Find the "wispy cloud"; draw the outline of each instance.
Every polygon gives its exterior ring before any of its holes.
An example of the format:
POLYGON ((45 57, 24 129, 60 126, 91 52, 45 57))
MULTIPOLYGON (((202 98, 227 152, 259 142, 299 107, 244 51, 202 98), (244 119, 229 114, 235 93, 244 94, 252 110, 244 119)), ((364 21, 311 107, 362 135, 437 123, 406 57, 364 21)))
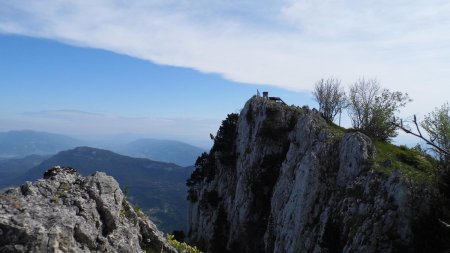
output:
POLYGON ((416 101, 414 110, 418 110, 432 97, 437 104, 448 100, 450 76, 450 32, 450 2, 441 0, 381 1, 327 0, 320 1, 302 0, 268 1, 216 1, 157 0, 147 1, 111 1, 107 0, 87 1, 65 0, 15 1, 7 0, 0 3, 0 32, 48 38, 76 45, 105 49, 162 64, 193 68, 201 71, 219 73, 230 79, 249 83, 268 84, 294 90, 309 90, 317 79, 331 75, 342 78, 346 82, 351 82, 363 75, 378 78, 384 85, 397 90, 408 91, 416 101))
POLYGON ((106 116, 101 114, 81 111, 77 110, 46 110, 48 111, 26 112, 19 114, 27 117, 44 118, 50 119, 65 120, 96 120, 105 118, 106 116))

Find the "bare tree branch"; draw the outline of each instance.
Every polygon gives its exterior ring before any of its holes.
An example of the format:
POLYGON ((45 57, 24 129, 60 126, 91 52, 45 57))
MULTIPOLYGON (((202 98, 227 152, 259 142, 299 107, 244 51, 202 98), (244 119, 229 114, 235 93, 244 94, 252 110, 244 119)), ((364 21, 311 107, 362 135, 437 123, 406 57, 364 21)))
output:
POLYGON ((399 124, 396 119, 393 120, 392 124, 396 127, 404 131, 405 133, 410 134, 419 138, 426 142, 426 144, 431 146, 435 152, 440 153, 438 154, 444 155, 450 157, 450 152, 444 149, 443 149, 436 144, 435 145, 434 141, 423 136, 420 130, 419 125, 417 121, 416 115, 414 115, 413 122, 417 130, 417 133, 414 132, 404 127, 403 122, 401 119, 399 124))

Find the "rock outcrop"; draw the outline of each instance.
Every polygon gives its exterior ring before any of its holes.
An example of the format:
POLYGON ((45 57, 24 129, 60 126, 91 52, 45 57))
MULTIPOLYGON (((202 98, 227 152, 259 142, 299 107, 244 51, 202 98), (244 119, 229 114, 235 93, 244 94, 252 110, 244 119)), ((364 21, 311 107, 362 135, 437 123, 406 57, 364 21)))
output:
POLYGON ((395 171, 387 175, 374 170, 373 162, 377 151, 368 137, 358 132, 346 132, 335 126, 330 126, 317 111, 282 104, 255 96, 246 103, 239 116, 232 114, 225 120, 216 137, 214 145, 209 154, 205 154, 198 159, 195 170, 188 182, 190 206, 189 213, 189 237, 192 243, 209 252, 365 252, 417 252, 414 248, 418 240, 416 219, 429 211, 426 191, 414 192, 414 183, 405 179, 401 174, 395 171))
POLYGON ((84 177, 73 169, 56 166, 45 173, 44 178, 33 183, 28 182, 20 187, 8 190, 0 195, 0 252, 176 252, 165 240, 162 233, 157 230, 156 226, 141 213, 134 210, 120 189, 118 183, 111 177, 102 172, 98 172, 90 176, 84 177))

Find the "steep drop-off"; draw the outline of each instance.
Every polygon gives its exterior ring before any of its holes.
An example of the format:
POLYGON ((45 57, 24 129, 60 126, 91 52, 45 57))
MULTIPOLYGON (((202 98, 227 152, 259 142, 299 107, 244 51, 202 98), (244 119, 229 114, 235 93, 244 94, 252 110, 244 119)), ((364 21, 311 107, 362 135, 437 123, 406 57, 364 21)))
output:
POLYGON ((429 212, 429 190, 427 184, 407 177, 394 167, 389 159, 380 164, 377 160, 377 151, 369 137, 357 132, 346 132, 327 123, 317 111, 286 105, 256 96, 247 102, 240 115, 230 114, 218 131, 213 148, 198 159, 195 170, 188 181, 190 206, 189 211, 189 240, 208 252, 405 252, 419 252, 427 247, 417 231, 429 212))

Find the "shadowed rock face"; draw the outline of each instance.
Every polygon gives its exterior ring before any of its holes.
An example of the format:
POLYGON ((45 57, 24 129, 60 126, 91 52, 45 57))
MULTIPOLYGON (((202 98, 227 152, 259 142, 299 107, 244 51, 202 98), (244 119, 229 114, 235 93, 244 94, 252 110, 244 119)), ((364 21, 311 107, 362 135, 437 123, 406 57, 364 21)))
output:
POLYGON ((153 250, 159 252, 175 252, 166 242, 161 232, 157 230, 156 226, 143 215, 136 213, 125 198, 116 181, 104 173, 98 172, 90 176, 84 177, 80 176, 76 170, 57 166, 45 173, 44 178, 33 183, 27 182, 20 187, 8 190, 0 195, 0 252, 90 252, 94 251, 105 252, 144 252, 144 250, 153 250))
POLYGON ((389 177, 375 172, 370 162, 377 153, 369 137, 359 133, 345 133, 332 130, 317 112, 283 105, 258 97, 254 97, 246 103, 238 118, 229 117, 225 126, 220 130, 210 153, 201 157, 189 182, 189 239, 208 252, 293 252, 414 252, 414 220, 428 208, 426 197, 413 194, 414 185, 404 180, 399 173, 394 172, 389 177), (420 208, 415 203, 421 202, 420 208))

